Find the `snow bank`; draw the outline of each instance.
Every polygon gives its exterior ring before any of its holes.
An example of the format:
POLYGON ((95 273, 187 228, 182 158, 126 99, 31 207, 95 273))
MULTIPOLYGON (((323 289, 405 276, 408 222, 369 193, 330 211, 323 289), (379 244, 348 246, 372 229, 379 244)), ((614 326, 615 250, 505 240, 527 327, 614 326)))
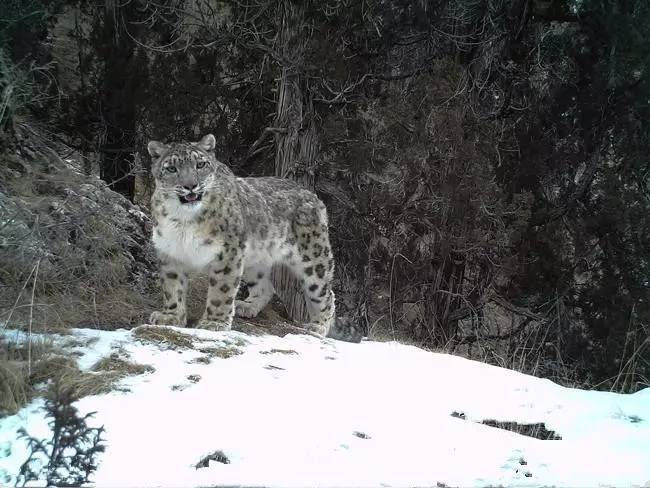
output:
MULTIPOLYGON (((450 486, 650 486, 650 389, 627 395, 569 389, 545 380, 453 356, 433 353, 395 343, 365 342, 357 345, 299 335, 280 337, 177 329, 193 336, 194 346, 190 348, 137 340, 132 331, 74 330, 74 338, 91 339, 89 347, 76 346, 83 369, 112 352, 154 367, 156 372, 124 378, 119 385, 124 391, 84 398, 76 404, 82 413, 98 411, 92 423, 106 427, 107 448, 94 479, 97 487, 246 485, 251 486, 434 486, 438 483, 450 486), (479 423, 485 419, 531 424, 542 423, 563 439, 542 440, 479 423), (230 462, 208 461, 206 469, 194 467, 203 457, 220 450, 230 462)), ((45 435, 48 428, 39 409, 41 402, 37 400, 16 415, 0 420, 0 482, 3 470, 10 484, 26 454, 24 443, 16 439, 16 431, 23 425, 33 435, 45 435)))

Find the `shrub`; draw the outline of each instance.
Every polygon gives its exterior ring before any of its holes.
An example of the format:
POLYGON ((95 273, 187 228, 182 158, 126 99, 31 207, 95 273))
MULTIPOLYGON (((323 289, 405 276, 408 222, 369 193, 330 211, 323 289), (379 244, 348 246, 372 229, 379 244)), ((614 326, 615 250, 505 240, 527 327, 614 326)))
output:
POLYGON ((104 451, 103 427, 96 428, 88 427, 87 422, 95 413, 90 413, 81 417, 73 405, 74 397, 69 391, 55 387, 44 406, 52 433, 52 438, 48 440, 41 440, 30 436, 24 428, 19 431, 20 437, 27 440, 30 455, 20 468, 19 479, 23 486, 32 481, 46 480, 48 486, 61 486, 76 487, 88 483, 91 475, 97 469, 98 455, 104 451))

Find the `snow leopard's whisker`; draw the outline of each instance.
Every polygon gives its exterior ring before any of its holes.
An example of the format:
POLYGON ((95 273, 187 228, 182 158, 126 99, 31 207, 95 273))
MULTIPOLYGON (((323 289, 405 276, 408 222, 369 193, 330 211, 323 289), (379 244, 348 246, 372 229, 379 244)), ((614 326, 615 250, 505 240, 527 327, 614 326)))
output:
POLYGON ((217 182, 205 182, 202 184, 202 188, 207 189, 215 189, 219 186, 217 182))

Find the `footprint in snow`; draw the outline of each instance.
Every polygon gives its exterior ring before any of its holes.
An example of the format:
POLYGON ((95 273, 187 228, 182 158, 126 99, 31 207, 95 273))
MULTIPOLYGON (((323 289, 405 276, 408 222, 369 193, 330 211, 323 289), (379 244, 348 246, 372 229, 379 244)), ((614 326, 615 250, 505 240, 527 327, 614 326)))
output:
POLYGON ((367 434, 363 432, 359 431, 355 431, 354 433, 353 431, 353 435, 361 439, 371 439, 371 437, 367 434))
POLYGON ((513 455, 508 458, 508 460, 500 467, 505 470, 513 470, 516 477, 522 477, 530 478, 534 475, 532 473, 528 468, 528 462, 521 453, 519 450, 514 450, 513 455))
POLYGON ((280 367, 269 364, 265 366, 264 369, 271 370, 279 370, 283 371, 286 369, 281 367, 280 367))

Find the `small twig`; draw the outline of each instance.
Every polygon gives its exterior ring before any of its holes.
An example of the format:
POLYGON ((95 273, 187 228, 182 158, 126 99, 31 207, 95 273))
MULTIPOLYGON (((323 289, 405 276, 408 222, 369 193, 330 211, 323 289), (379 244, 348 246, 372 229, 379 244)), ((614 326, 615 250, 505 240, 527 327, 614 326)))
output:
POLYGON ((34 302, 35 290, 40 264, 41 259, 39 259, 36 264, 35 273, 32 289, 30 309, 30 314, 28 334, 28 375, 31 376, 31 347, 32 343, 31 341, 33 318, 33 308, 34 302))
POLYGON ((257 154, 260 146, 266 139, 270 134, 287 134, 287 128, 275 127, 266 127, 262 132, 258 138, 252 145, 244 158, 244 161, 247 161, 257 154))

